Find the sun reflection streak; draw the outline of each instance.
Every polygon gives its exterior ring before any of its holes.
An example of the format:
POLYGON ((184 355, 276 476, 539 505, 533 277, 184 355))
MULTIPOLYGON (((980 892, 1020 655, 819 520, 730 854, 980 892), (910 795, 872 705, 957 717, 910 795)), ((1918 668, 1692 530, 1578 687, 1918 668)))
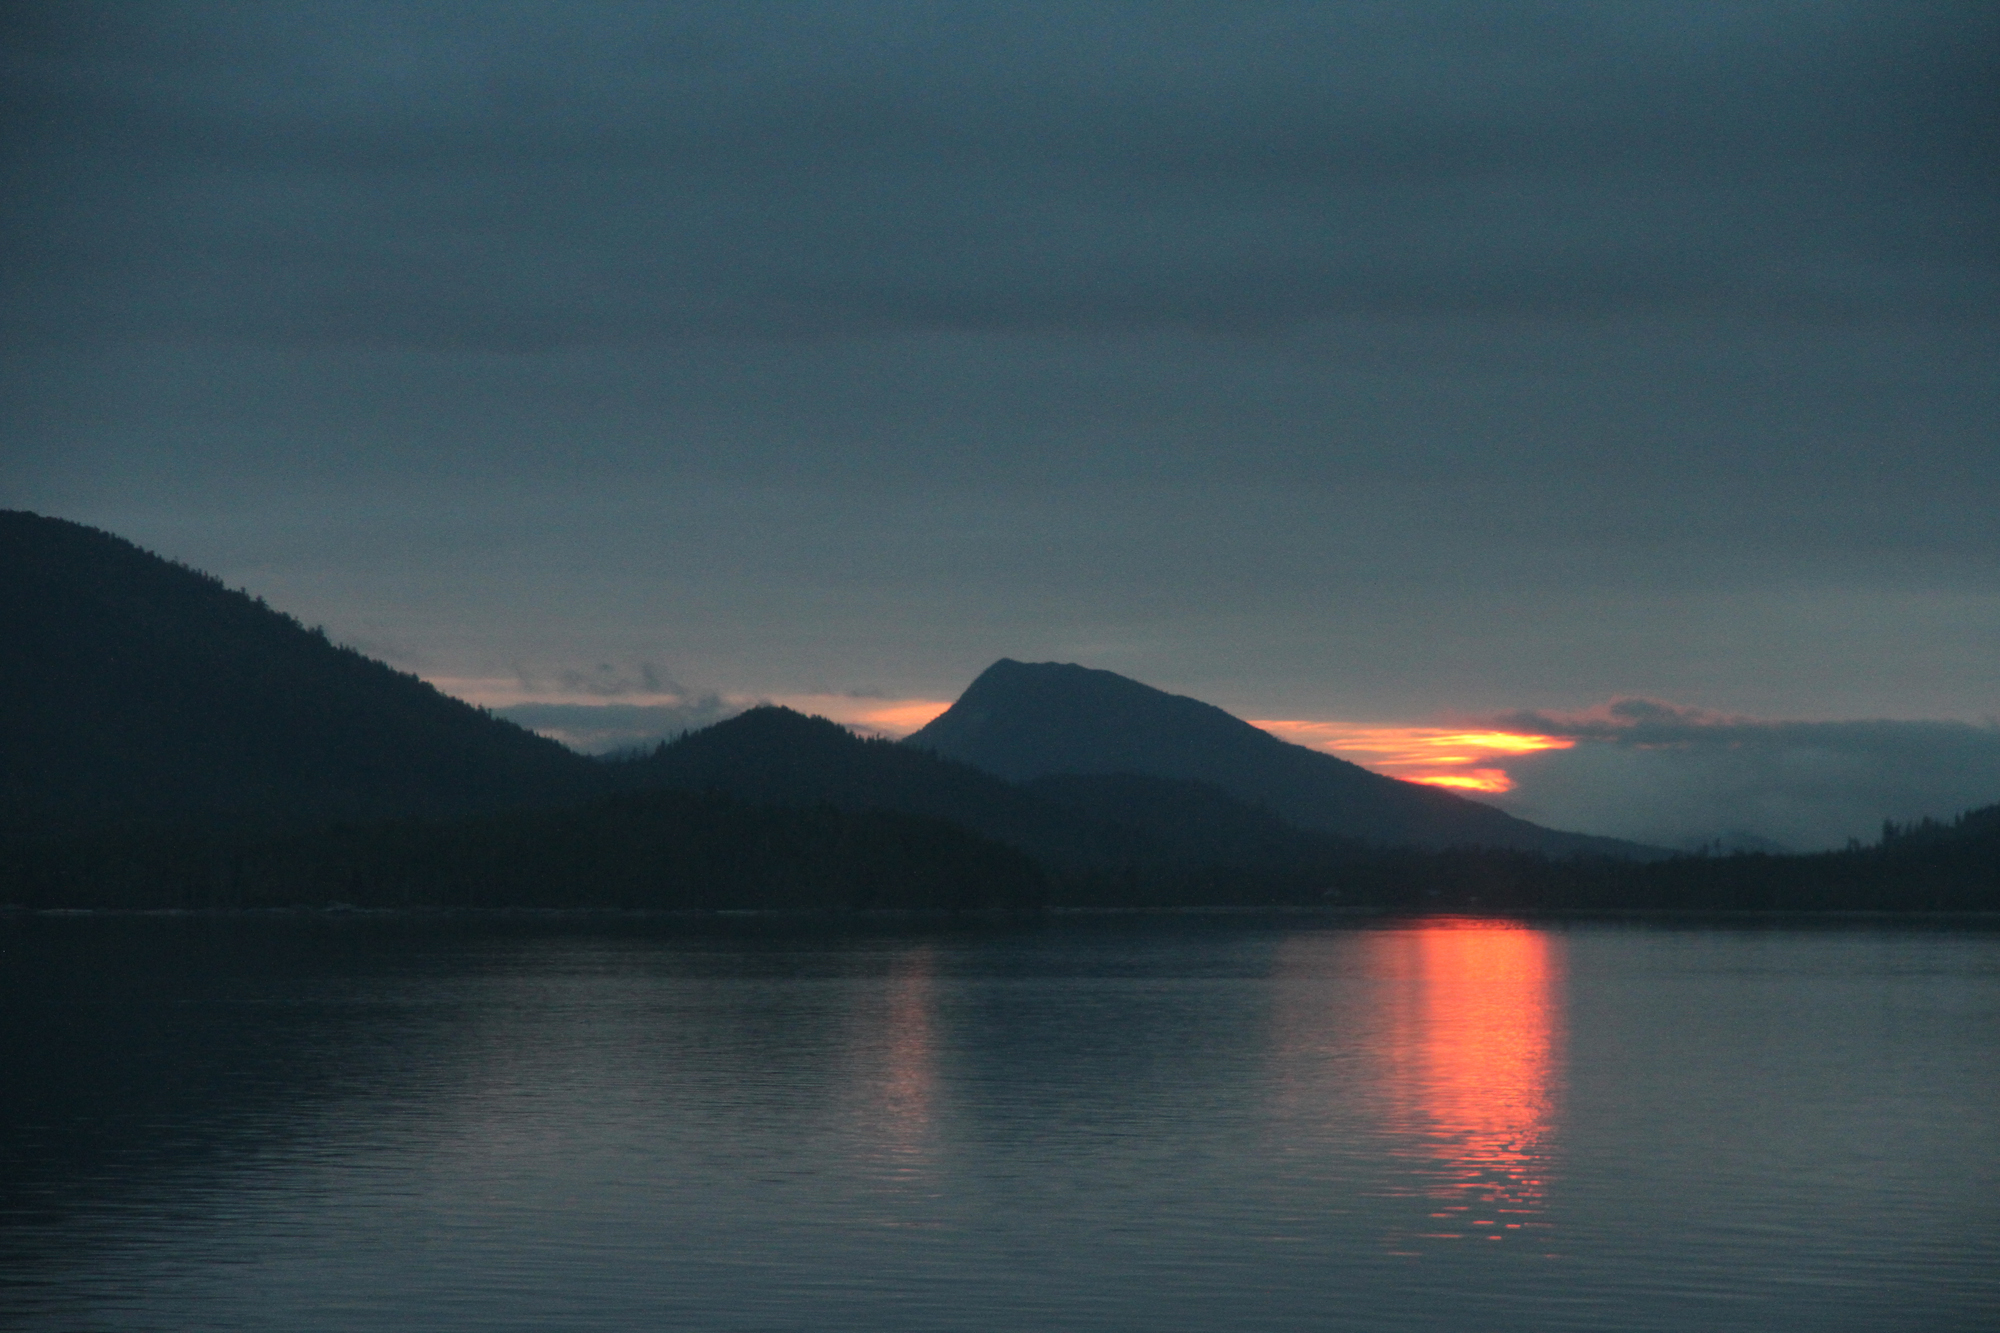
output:
POLYGON ((1395 981, 1387 1017, 1390 1130, 1425 1169, 1433 1202, 1431 1238, 1479 1236, 1497 1240, 1510 1231, 1533 1229, 1547 1202, 1547 1167, 1555 1133, 1563 1026, 1560 942, 1547 932, 1494 921, 1442 921, 1371 936, 1382 973, 1395 981))
POLYGON ((882 1126, 889 1155, 909 1164, 930 1155, 937 1088, 935 1005, 935 959, 933 950, 924 946, 908 955, 891 981, 887 1026, 887 1059, 882 1088, 882 1126))
MULTIPOLYGON (((927 944, 900 954, 867 1002, 857 1008, 850 1132, 858 1166, 872 1180, 890 1185, 892 1195, 922 1184, 937 1158, 937 1103, 939 1093, 936 954, 927 944)), ((906 1225, 898 1206, 891 1224, 906 1225)))
POLYGON ((1273 1043, 1273 1118, 1289 1153, 1314 1144, 1334 1162, 1355 1153, 1365 1173, 1390 1173, 1376 1188, 1419 1205, 1422 1211, 1389 1234, 1391 1250, 1410 1254, 1431 1243, 1476 1238, 1546 1241, 1551 1162, 1556 1148, 1564 1053, 1563 966, 1560 937, 1512 923, 1464 919, 1433 919, 1405 928, 1294 936, 1276 954, 1273 1043))

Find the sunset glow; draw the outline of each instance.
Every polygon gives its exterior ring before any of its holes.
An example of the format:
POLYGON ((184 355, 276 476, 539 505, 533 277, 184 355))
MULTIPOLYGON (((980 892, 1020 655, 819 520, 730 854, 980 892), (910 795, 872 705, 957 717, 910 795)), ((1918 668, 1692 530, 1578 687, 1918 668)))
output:
POLYGON ((1511 790, 1512 781, 1502 769, 1474 769, 1461 773, 1447 773, 1420 777, 1413 779, 1424 784, 1456 789, 1495 793, 1511 790))
POLYGON ((774 696, 770 701, 812 715, 823 716, 858 730, 899 739, 917 730, 948 709, 951 701, 916 699, 897 700, 858 698, 841 695, 774 696))
POLYGON ((1545 750, 1571 748, 1575 742, 1571 738, 1491 730, 1367 725, 1338 722, 1295 720, 1253 720, 1253 724, 1287 741, 1326 752, 1395 778, 1454 789, 1487 793, 1507 792, 1513 784, 1504 769, 1492 766, 1495 759, 1545 750))

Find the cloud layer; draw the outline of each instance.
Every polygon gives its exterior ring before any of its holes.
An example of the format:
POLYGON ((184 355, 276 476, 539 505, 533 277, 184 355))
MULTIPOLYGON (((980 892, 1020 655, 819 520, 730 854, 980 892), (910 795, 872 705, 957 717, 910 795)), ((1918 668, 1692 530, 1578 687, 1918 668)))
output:
POLYGON ((88 340, 133 335, 515 351, 718 335, 814 336, 920 328, 1040 330, 1171 325, 1227 330, 1326 316, 1692 310, 1811 315, 1979 316, 1993 303, 1992 183, 1967 171, 1992 165, 1994 15, 1978 3, 1501 4, 1448 0, 1396 5, 920 4, 452 5, 404 2, 274 7, 16 5, 9 49, 10 125, 59 154, 13 172, 21 298, 7 307, 14 331, 88 340))
POLYGON ((599 661, 652 661, 744 694, 939 698, 998 656, 1090 661, 1264 717, 1411 717, 1646 692, 1774 714, 1977 716, 1995 706, 2000 550, 1992 424, 2000 414, 2000 9, 1975 0, 1176 2, 450 4, 411 0, 244 6, 72 0, 0 9, 0 502, 96 522, 217 573, 430 675, 590 677, 599 661))
POLYGON ((1506 729, 1575 740, 1574 747, 1497 758, 1516 786, 1493 802, 1539 822, 1676 846, 1691 846, 1714 839, 1754 846, 1763 839, 1797 850, 1816 850, 1879 837, 1883 822, 1947 816, 2000 801, 2000 722, 1981 725, 1944 721, 1772 721, 1736 717, 1644 699, 1620 699, 1591 712, 1560 715, 1524 711, 1495 720, 1506 729))

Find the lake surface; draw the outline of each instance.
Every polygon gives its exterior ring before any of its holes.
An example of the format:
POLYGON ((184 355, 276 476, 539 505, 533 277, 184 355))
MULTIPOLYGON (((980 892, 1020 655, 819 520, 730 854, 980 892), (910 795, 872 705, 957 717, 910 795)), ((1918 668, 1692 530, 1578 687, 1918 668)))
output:
POLYGON ((1 922, 0 1325, 89 1330, 1321 1330, 1990 1330, 2000 1327, 2000 934, 1982 929, 1493 922, 1057 921, 1033 927, 836 929, 759 921, 18 917, 1 922))

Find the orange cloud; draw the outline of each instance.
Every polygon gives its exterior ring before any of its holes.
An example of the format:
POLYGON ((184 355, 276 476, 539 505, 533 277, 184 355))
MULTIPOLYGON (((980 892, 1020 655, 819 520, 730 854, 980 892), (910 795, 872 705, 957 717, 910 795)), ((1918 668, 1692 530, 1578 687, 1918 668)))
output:
POLYGON ((814 694, 773 696, 769 701, 807 714, 825 717, 854 729, 897 739, 915 731, 948 709, 951 701, 915 699, 896 700, 873 698, 857 698, 845 695, 814 694))
POLYGON ((1467 730, 1431 727, 1376 726, 1339 722, 1295 720, 1253 720, 1253 724, 1287 741, 1332 754, 1393 777, 1447 788, 1486 793, 1509 791, 1513 784, 1504 770, 1490 765, 1498 758, 1542 750, 1571 748, 1576 742, 1567 737, 1489 730, 1467 730))

